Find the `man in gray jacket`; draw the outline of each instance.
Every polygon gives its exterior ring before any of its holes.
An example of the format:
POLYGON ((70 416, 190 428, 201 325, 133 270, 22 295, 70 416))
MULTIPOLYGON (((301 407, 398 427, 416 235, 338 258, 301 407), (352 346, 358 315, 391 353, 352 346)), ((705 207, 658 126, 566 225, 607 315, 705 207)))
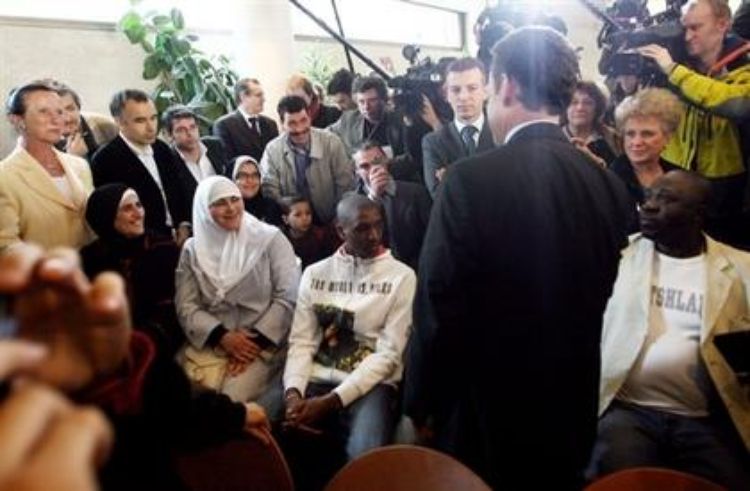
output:
POLYGON ((335 217, 336 206, 344 193, 353 189, 354 175, 354 168, 342 142, 335 134, 312 127, 305 100, 298 96, 288 96, 281 99, 277 108, 282 125, 283 133, 268 144, 261 160, 262 184, 264 194, 277 200, 290 196, 303 196, 309 199, 313 209, 315 222, 321 225, 329 224, 335 217))

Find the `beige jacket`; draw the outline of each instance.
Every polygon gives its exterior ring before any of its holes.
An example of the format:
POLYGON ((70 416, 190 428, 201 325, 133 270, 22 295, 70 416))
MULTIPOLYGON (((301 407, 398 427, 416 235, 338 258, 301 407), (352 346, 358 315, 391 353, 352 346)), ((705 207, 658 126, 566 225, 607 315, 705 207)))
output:
POLYGON ((62 163, 73 198, 66 198, 58 189, 44 168, 27 152, 19 146, 9 156, 0 163, 0 249, 19 241, 36 243, 45 248, 60 246, 79 248, 91 241, 92 235, 85 221, 85 207, 87 198, 93 188, 91 172, 86 160, 55 150, 58 160, 62 163))
MULTIPOLYGON (((746 447, 750 450, 750 393, 739 384, 736 376, 714 344, 713 339, 718 334, 747 329, 748 323, 741 318, 748 316, 749 307, 750 254, 735 249, 706 237, 707 245, 707 257, 706 288, 703 313, 704 321, 700 337, 700 353, 708 372, 746 447)), ((623 384, 641 349, 648 330, 650 284, 655 247, 653 242, 638 235, 623 253, 616 282, 605 312, 601 346, 602 362, 599 412, 603 413, 612 401, 623 384)))

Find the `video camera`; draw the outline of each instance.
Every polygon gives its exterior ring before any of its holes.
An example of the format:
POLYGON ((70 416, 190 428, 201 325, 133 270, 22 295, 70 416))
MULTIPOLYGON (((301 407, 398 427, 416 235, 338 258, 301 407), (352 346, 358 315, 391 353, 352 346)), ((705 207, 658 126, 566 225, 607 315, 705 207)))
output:
POLYGON ((402 55, 411 64, 405 74, 388 79, 388 86, 394 89, 394 102, 396 110, 408 117, 412 121, 418 121, 424 106, 423 96, 429 100, 439 118, 446 121, 453 118, 452 109, 443 96, 443 86, 445 79, 447 66, 455 58, 442 58, 435 64, 430 57, 420 58, 420 47, 413 45, 407 45, 402 48, 402 55))
POLYGON ((580 0, 588 9, 605 23, 597 36, 597 43, 602 52, 598 67, 601 74, 611 78, 623 75, 634 75, 638 77, 641 84, 662 86, 666 84, 666 79, 656 63, 637 53, 636 48, 650 44, 658 44, 667 49, 675 61, 682 62, 688 59, 684 39, 684 30, 680 22, 682 7, 688 0, 666 0, 666 10, 653 15, 649 14, 646 0, 616 0, 605 12, 588 0, 580 0))

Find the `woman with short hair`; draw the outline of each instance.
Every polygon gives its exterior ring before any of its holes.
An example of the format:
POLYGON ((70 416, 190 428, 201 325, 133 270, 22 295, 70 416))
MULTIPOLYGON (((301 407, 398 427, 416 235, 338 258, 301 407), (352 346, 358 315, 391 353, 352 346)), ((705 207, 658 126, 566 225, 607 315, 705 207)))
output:
POLYGON ((86 200, 93 187, 91 172, 86 161, 78 157, 58 151, 55 146, 62 138, 64 120, 61 101, 55 87, 46 81, 35 81, 17 88, 11 92, 6 104, 8 119, 19 134, 17 147, 0 164, 0 249, 19 241, 36 243, 44 248, 66 246, 78 249, 90 241, 92 237, 84 218, 86 200))
POLYGON ((622 153, 622 149, 620 139, 615 130, 604 123, 604 116, 607 106, 607 97, 600 87, 594 82, 588 81, 579 81, 567 109, 561 116, 561 124, 563 131, 573 143, 594 156, 597 161, 603 166, 607 166, 622 153))

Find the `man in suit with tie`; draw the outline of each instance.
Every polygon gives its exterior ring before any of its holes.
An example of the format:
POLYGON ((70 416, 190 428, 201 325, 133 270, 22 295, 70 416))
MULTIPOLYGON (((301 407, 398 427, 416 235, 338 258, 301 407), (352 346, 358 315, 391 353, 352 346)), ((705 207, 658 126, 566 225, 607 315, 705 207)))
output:
POLYGON ((227 175, 227 161, 222 142, 218 138, 209 136, 201 138, 196 114, 186 106, 179 105, 168 108, 162 116, 163 128, 172 141, 171 147, 177 162, 182 164, 180 168, 180 177, 184 194, 192 211, 192 203, 196 188, 200 181, 210 176, 217 175, 227 175))
POLYGON ((279 133, 277 125, 272 119, 262 115, 265 100, 263 90, 258 80, 251 78, 241 78, 234 87, 235 98, 238 106, 236 111, 220 118, 214 123, 213 134, 222 140, 229 160, 233 161, 237 156, 246 155, 252 156, 256 161, 260 161, 267 143, 277 137, 279 133))
POLYGON ((571 100, 580 73, 576 53, 566 39, 549 27, 518 27, 495 46, 492 67, 492 94, 487 113, 494 139, 503 145, 460 162, 447 171, 431 214, 421 256, 412 335, 406 363, 405 407, 423 436, 433 435, 433 445, 454 455, 480 474, 492 488, 579 490, 596 434, 602 316, 616 276, 620 251, 627 244, 626 228, 630 207, 627 191, 614 175, 594 164, 569 141, 559 127, 559 117, 571 100))
POLYGON ((155 105, 146 92, 135 89, 126 89, 115 94, 110 104, 110 111, 119 128, 119 135, 109 143, 99 149, 92 159, 92 171, 95 187, 110 183, 122 183, 136 191, 144 208, 146 228, 158 233, 173 234, 180 243, 189 236, 191 214, 180 183, 178 165, 169 146, 157 138, 158 118, 155 105))
POLYGON ((461 159, 492 148, 493 144, 491 131, 484 114, 484 104, 487 97, 485 69, 484 65, 476 58, 466 57, 454 61, 448 65, 445 84, 447 99, 453 110, 455 117, 453 121, 426 135, 422 141, 424 178, 427 189, 434 198, 443 175, 447 167, 461 159))

